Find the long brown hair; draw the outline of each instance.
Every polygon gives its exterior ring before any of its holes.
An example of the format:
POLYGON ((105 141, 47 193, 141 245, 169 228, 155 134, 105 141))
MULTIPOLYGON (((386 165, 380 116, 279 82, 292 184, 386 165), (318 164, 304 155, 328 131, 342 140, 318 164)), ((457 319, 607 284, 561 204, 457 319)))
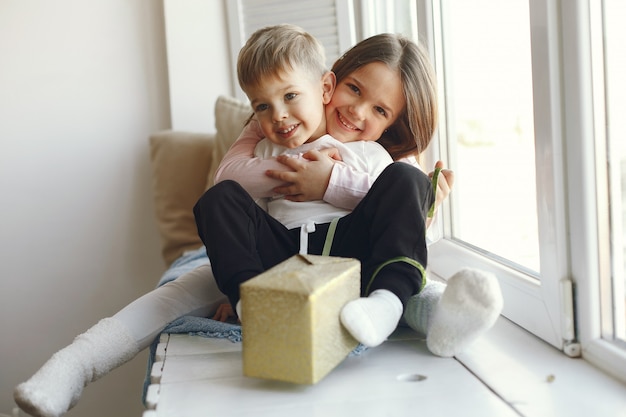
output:
POLYGON ((373 36, 358 43, 337 60, 332 69, 336 76, 338 84, 344 78, 359 68, 373 62, 382 62, 400 73, 403 91, 406 104, 403 111, 378 141, 387 150, 394 160, 411 155, 419 156, 427 147, 431 140, 438 122, 437 84, 434 70, 427 53, 422 46, 401 35, 385 33, 373 36))

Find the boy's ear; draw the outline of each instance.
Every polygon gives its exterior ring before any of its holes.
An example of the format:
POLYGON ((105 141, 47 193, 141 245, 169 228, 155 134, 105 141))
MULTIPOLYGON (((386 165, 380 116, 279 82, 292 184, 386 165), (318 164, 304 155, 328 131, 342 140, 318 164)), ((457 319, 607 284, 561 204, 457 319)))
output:
POLYGON ((329 103, 332 97, 336 84, 336 78, 335 74, 331 71, 327 71, 322 77, 323 99, 323 104, 325 105, 329 103))

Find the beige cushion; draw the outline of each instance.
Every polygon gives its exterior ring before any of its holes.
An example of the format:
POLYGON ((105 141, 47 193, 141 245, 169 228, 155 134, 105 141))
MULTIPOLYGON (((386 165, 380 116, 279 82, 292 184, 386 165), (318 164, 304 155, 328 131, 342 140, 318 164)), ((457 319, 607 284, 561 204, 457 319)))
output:
POLYGON ((217 99, 215 110, 217 132, 215 134, 168 131, 157 132, 150 137, 150 144, 156 217, 162 243, 162 256, 168 266, 186 251, 199 248, 203 244, 198 236, 192 209, 198 199, 213 182, 215 171, 224 154, 239 135, 247 119, 252 113, 249 105, 229 97, 221 96, 217 99))
POLYGON ((206 134, 165 131, 154 134, 150 137, 150 142, 156 217, 162 244, 162 256, 168 266, 185 251, 198 248, 203 245, 198 236, 192 209, 195 203, 205 190, 207 177, 210 165, 214 140, 214 135, 206 134))
POLYGON ((250 105, 233 98, 225 96, 219 96, 216 102, 215 112, 216 128, 215 142, 213 150, 212 162, 209 171, 207 179, 207 189, 214 184, 214 177, 218 166, 225 154, 233 143, 239 136, 244 127, 246 122, 252 114, 250 105))

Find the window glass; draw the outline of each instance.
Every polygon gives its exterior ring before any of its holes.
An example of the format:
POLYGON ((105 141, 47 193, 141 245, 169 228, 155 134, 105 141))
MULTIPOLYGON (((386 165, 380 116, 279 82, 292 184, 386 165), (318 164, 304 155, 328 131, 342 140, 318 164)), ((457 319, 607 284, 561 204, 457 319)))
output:
POLYGON ((442 24, 444 48, 445 88, 449 163, 458 175, 455 190, 451 195, 452 215, 451 236, 455 239, 526 271, 539 271, 539 263, 533 110, 530 22, 528 1, 522 0, 508 1, 486 0, 450 0, 442 4, 442 24))
POLYGON ((416 3, 412 0, 369 0, 361 3, 362 7, 361 12, 364 18, 363 27, 364 32, 367 37, 375 34, 387 32, 394 33, 400 33, 404 35, 415 39, 417 35, 416 10, 416 3))

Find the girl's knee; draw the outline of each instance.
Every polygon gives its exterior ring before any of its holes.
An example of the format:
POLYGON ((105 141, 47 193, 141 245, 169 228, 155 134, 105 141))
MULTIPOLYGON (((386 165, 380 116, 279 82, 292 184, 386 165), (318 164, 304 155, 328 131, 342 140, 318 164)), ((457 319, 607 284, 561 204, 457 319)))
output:
POLYGON ((426 190, 432 187, 430 179, 423 171, 409 164, 402 162, 394 162, 385 169, 379 177, 380 180, 388 186, 393 186, 404 190, 408 193, 411 189, 426 190))

